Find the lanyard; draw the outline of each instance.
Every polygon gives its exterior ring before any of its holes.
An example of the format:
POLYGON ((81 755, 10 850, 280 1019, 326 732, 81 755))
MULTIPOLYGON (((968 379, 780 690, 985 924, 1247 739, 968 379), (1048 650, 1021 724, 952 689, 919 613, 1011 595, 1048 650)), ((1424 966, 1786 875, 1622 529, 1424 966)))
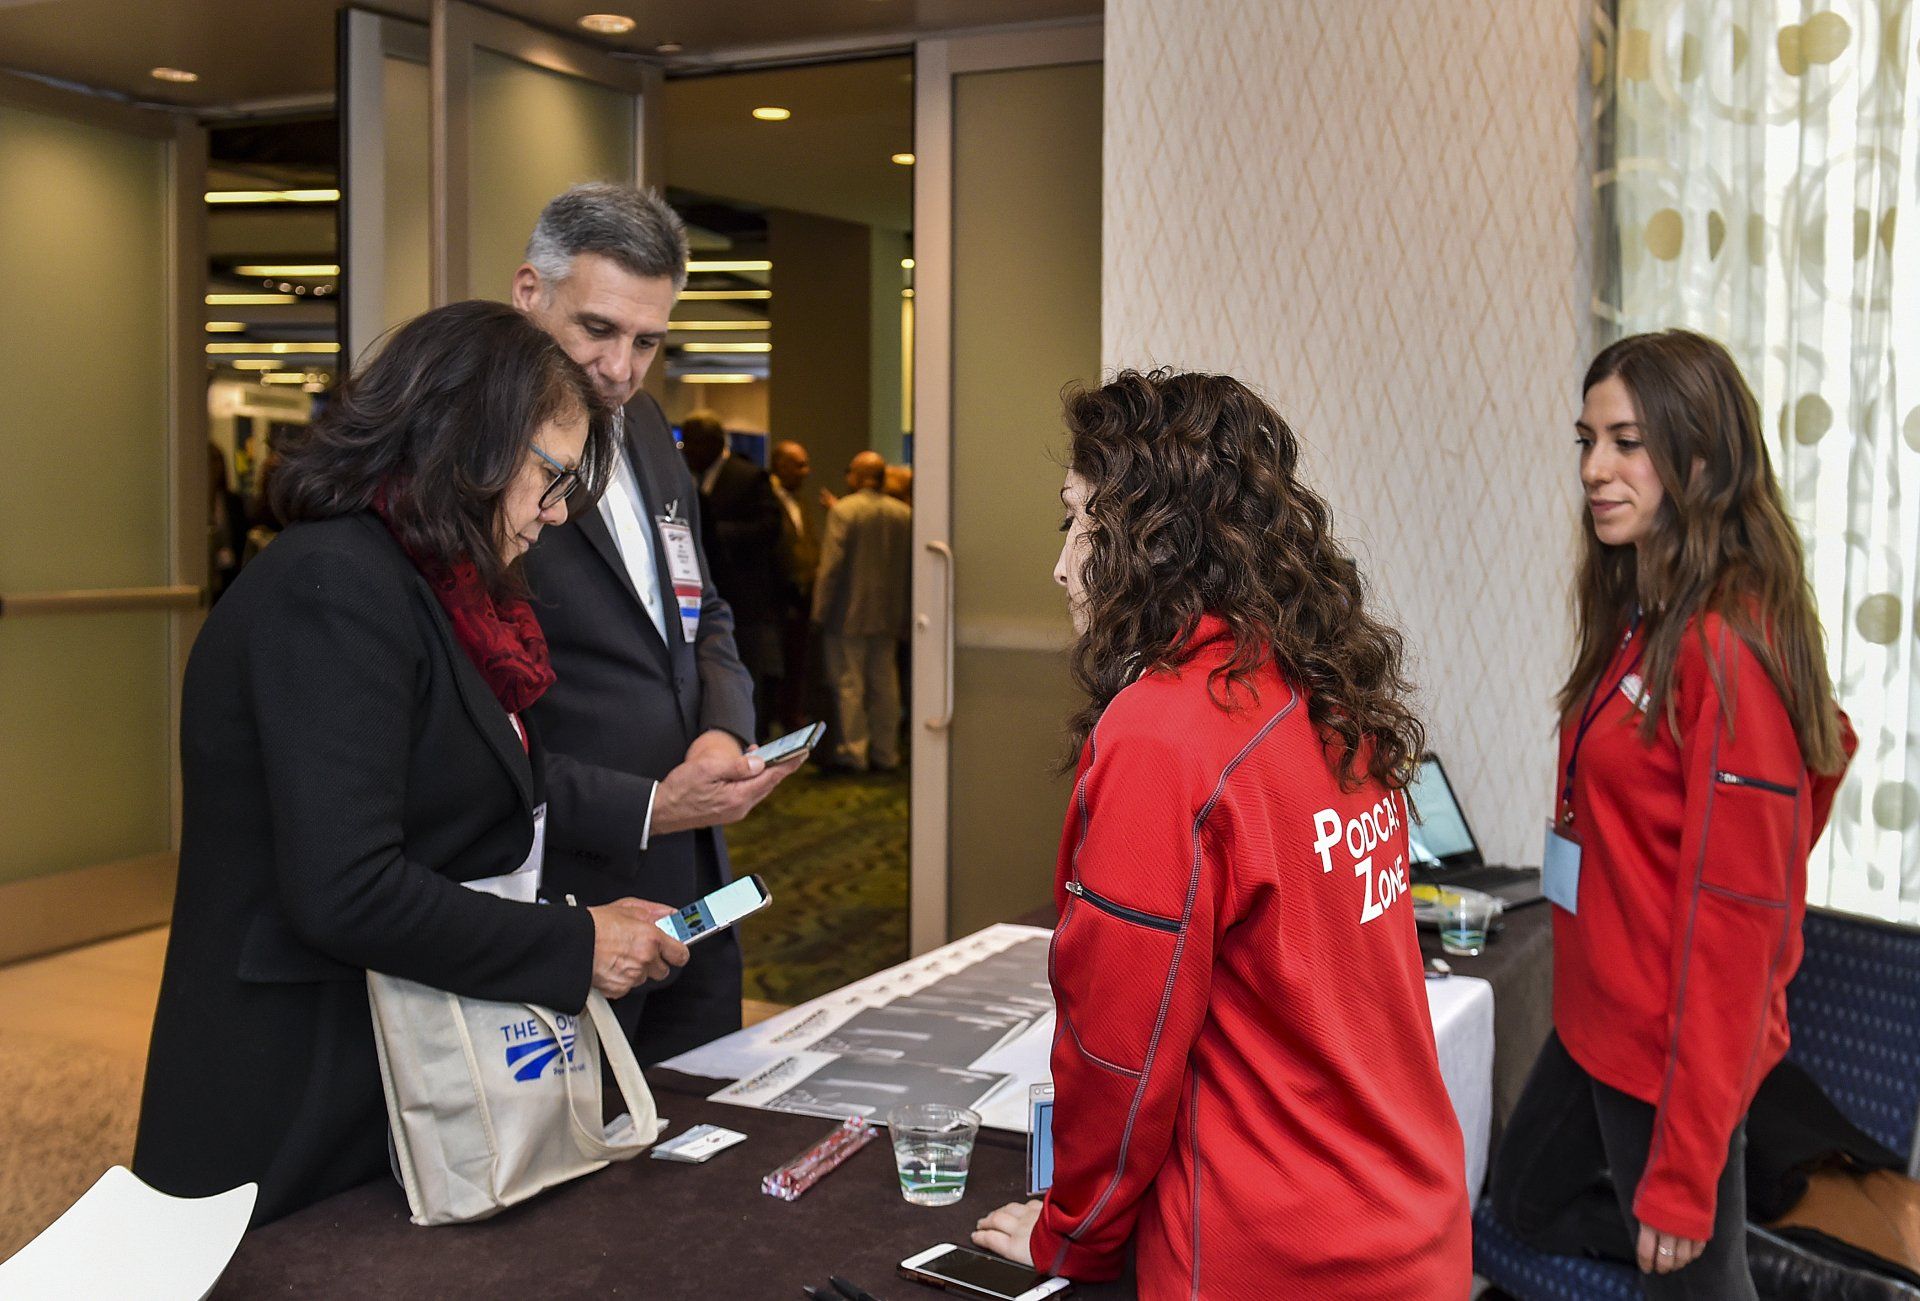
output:
MULTIPOLYGON (((1627 664, 1612 688, 1603 693, 1599 688, 1604 676, 1595 685, 1576 731, 1574 742, 1565 767, 1562 797, 1562 822, 1570 825, 1574 821, 1572 806, 1576 768, 1580 750, 1588 732, 1605 708, 1607 704, 1640 662, 1641 648, 1636 646, 1633 657, 1627 664)), ((1623 641, 1621 651, 1634 642, 1641 616, 1636 612, 1623 641)))

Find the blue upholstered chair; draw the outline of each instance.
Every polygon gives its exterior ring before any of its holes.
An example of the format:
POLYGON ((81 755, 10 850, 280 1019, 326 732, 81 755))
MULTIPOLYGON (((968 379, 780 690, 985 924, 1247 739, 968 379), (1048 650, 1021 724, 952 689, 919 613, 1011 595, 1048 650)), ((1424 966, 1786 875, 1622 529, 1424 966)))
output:
MULTIPOLYGON (((1787 995, 1793 1042, 1788 1055, 1808 1073, 1857 1126, 1897 1152, 1912 1154, 1920 1109, 1920 931, 1810 908, 1805 919, 1805 956, 1787 995)), ((1635 1269, 1613 1263, 1534 1252, 1500 1224, 1484 1199, 1474 1214, 1476 1272, 1521 1301, 1634 1301, 1641 1296, 1635 1269)))

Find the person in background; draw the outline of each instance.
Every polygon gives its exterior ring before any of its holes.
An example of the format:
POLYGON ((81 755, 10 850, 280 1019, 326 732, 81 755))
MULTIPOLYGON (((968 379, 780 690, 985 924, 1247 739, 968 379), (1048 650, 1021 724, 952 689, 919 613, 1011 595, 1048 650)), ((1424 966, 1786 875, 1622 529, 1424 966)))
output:
POLYGON ((1044 1200, 1007 1205, 979 1220, 973 1242, 1047 1273, 1090 1282, 1115 1277, 1133 1240, 1140 1298, 1462 1301, 1470 1293, 1471 1240, 1462 1137, 1439 1069, 1410 902, 1405 783, 1424 744, 1409 706, 1401 635, 1370 613, 1359 569, 1334 539, 1328 508, 1296 475, 1298 443, 1277 413, 1228 376, 1124 371, 1104 386, 1068 397, 1069 470, 1063 490, 1065 542, 1055 568, 1076 628, 1072 675, 1089 699, 1070 725, 1077 777, 1057 862, 1051 977, 1056 1003, 1054 1181, 1044 1200))
POLYGON ((772 489, 781 508, 779 617, 782 663, 781 685, 776 706, 779 730, 784 734, 807 723, 807 708, 811 603, 819 558, 819 533, 803 502, 802 490, 810 472, 810 459, 806 447, 793 439, 775 442, 771 455, 772 489))
POLYGON ((913 488, 914 472, 910 465, 887 465, 882 489, 886 495, 911 506, 913 502, 913 488))
MULTIPOLYGON (((525 561, 559 682, 532 711, 554 748, 647 779, 650 820, 636 848, 610 855, 555 850, 548 869, 555 888, 594 904, 636 892, 681 907, 732 879, 720 827, 741 820, 795 765, 768 766, 747 751, 755 735, 751 679, 734 645, 732 612, 714 586, 704 552, 699 495, 659 405, 640 388, 666 337, 670 312, 686 277, 687 240, 680 218, 656 194, 622 185, 592 182, 551 200, 539 218, 511 287, 512 303, 555 338, 586 371, 602 402, 618 410, 607 491, 571 528, 551 531, 525 561)), ((703 941, 673 984, 647 986, 613 1005, 642 1062, 650 1064, 739 1028, 742 962, 737 931, 730 928, 703 941)))
POLYGON ((1543 882, 1554 905, 1554 1025, 1507 1128, 1493 1171, 1495 1209, 1525 1236, 1557 1216, 1566 1197, 1608 1172, 1650 1297, 1736 1300, 1757 1295, 1747 1267, 1744 1119, 1756 1087, 1785 1053, 1789 1036, 1784 992, 1801 959, 1806 863, 1855 742, 1834 702, 1804 556, 1770 465, 1757 404, 1726 349, 1701 335, 1677 330, 1627 337, 1602 351, 1586 373, 1576 439, 1584 498, 1573 667, 1556 700, 1562 724, 1543 882))
POLYGON ((272 482, 276 508, 288 526, 209 614, 186 667, 181 722, 183 816, 178 883, 133 1161, 135 1173, 166 1193, 198 1197, 257 1181, 254 1223, 272 1220, 355 1184, 388 1176, 387 1118, 364 977, 372 969, 479 999, 530 1002, 577 1014, 592 988, 615 997, 687 960, 687 950, 652 924, 670 909, 629 897, 594 907, 541 906, 463 887, 521 871, 524 900, 539 886, 540 842, 605 855, 630 852, 644 832, 648 783, 549 752, 526 710, 554 681, 539 627, 522 596, 518 562, 537 536, 601 488, 613 448, 586 377, 545 334, 502 304, 467 302, 436 309, 402 327, 316 424, 285 438, 272 482))
POLYGON ((734 612, 734 639, 742 662, 754 679, 756 720, 763 731, 772 720, 774 699, 783 673, 779 635, 779 591, 778 552, 782 512, 767 470, 731 453, 725 427, 713 412, 698 409, 681 419, 682 452, 699 486, 702 517, 714 587, 734 612))
POLYGON ((894 648, 907 634, 912 529, 910 508, 880 492, 887 464, 878 452, 862 451, 852 458, 846 476, 848 494, 837 499, 826 520, 811 619, 822 631, 823 659, 836 704, 837 724, 833 764, 843 771, 892 770, 900 766, 900 684, 894 648))

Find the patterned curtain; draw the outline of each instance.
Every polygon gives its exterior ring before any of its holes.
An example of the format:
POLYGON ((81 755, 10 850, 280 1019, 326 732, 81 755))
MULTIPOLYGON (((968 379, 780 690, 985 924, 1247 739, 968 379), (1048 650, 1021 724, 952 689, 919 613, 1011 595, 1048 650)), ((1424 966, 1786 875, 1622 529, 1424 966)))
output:
POLYGON ((1916 691, 1916 560, 1920 552, 1920 225, 1898 212, 1915 189, 1920 87, 1911 0, 1608 0, 1595 7, 1592 54, 1597 313, 1603 338, 1680 325, 1720 338, 1741 364, 1769 420, 1773 459, 1804 540, 1837 689, 1862 743, 1809 872, 1809 902, 1909 922, 1920 922, 1920 691, 1916 691))

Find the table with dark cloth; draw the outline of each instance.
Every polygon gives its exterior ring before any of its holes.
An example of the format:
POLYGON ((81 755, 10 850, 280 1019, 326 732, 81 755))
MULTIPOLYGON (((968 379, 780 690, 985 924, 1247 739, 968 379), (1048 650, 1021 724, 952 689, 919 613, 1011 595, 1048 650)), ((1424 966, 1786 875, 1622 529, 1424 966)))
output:
MULTIPOLYGON (((976 1147, 965 1198, 950 1208, 909 1206, 901 1196, 884 1134, 794 1204, 761 1193, 760 1177, 832 1130, 828 1120, 724 1105, 704 1100, 723 1083, 657 1069, 646 1072, 671 1135, 703 1121, 745 1132, 750 1138, 700 1166, 641 1157, 574 1181, 480 1224, 422 1229, 409 1224, 402 1188, 387 1179, 363 1185, 247 1235, 213 1296, 224 1299, 271 1295, 382 1297, 611 1295, 644 1298, 791 1299, 837 1272, 885 1301, 933 1298, 936 1292, 897 1277, 896 1262, 942 1240, 965 1246, 973 1223, 990 1209, 1024 1197, 1025 1138, 988 1131, 976 1147)), ((1446 958, 1456 972, 1489 980, 1495 999, 1494 1141, 1551 1024, 1551 910, 1544 904, 1515 910, 1480 958, 1446 958)), ((1088 1301, 1133 1298, 1131 1278, 1108 1285, 1076 1285, 1075 1295, 1088 1301)), ((1049 928, 1056 921, 1050 906, 1016 919, 1049 928)), ((1437 934, 1423 931, 1420 944, 1429 957, 1441 954, 1437 934)))
MULTIPOLYGON (((748 1139, 699 1166, 639 1157, 566 1184, 478 1225, 419 1228, 408 1223, 404 1191, 393 1180, 374 1181, 247 1234, 213 1297, 223 1299, 263 1296, 520 1298, 606 1295, 679 1301, 798 1301, 802 1284, 823 1286, 832 1272, 861 1285, 882 1301, 932 1300, 939 1292, 898 1277, 897 1262, 942 1240, 964 1246, 978 1217, 1025 1194, 1025 1138, 988 1132, 976 1146, 964 1199, 949 1208, 921 1208, 902 1199, 885 1132, 793 1204, 760 1192, 762 1176, 834 1129, 834 1121, 706 1102, 718 1082, 653 1069, 646 1073, 671 1135, 704 1121, 746 1133, 748 1139)), ((1076 1286, 1074 1295, 1087 1301, 1117 1301, 1135 1296, 1130 1281, 1076 1286)))

